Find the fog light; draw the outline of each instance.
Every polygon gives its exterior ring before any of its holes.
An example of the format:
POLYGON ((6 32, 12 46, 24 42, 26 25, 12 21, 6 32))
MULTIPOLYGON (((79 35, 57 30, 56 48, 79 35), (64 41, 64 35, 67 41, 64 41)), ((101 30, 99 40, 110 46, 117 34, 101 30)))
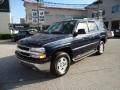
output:
POLYGON ((45 53, 41 53, 39 56, 40 59, 45 59, 46 58, 46 54, 45 53))

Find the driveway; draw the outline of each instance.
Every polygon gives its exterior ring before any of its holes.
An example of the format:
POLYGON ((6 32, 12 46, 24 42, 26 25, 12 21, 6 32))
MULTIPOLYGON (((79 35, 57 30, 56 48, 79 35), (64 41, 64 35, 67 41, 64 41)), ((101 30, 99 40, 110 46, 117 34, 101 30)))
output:
POLYGON ((30 68, 25 67, 19 64, 17 59, 14 54, 15 49, 16 45, 15 43, 0 41, 0 90, 44 90, 120 90, 120 39, 109 39, 106 45, 104 54, 99 56, 93 55, 83 60, 76 63, 71 66, 69 71, 66 75, 59 78, 57 78, 53 76, 48 72, 45 72, 34 70, 30 68))

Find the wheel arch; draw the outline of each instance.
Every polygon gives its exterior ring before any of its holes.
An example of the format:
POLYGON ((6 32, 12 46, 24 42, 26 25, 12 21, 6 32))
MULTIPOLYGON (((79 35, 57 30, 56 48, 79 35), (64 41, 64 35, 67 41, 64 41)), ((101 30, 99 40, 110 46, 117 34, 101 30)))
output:
POLYGON ((100 39, 101 42, 102 40, 105 44, 107 41, 108 40, 104 37, 100 39))
POLYGON ((58 52, 65 52, 69 55, 71 60, 72 60, 73 56, 73 52, 71 48, 69 47, 65 47, 63 48, 55 49, 52 53, 51 57, 52 56, 53 56, 58 52))

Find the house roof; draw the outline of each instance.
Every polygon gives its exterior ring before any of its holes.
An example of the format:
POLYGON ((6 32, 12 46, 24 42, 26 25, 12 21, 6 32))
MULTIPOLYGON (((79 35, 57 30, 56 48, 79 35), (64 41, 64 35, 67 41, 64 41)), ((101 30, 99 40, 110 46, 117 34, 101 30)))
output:
MULTIPOLYGON (((42 8, 57 9, 61 9, 68 10, 79 10, 80 11, 81 10, 82 11, 86 9, 83 7, 82 6, 85 6, 85 5, 86 4, 64 4, 65 5, 58 3, 51 3, 49 6, 50 1, 49 4, 47 1, 46 3, 40 4, 39 4, 41 7, 42 8), (81 5, 81 7, 83 8, 80 8, 79 6, 81 5), (74 7, 74 5, 75 5, 75 6, 74 7), (71 7, 70 8, 70 6, 71 6, 71 7), (78 6, 78 7, 77 7, 77 6, 78 6)), ((34 2, 28 2, 24 1, 24 7, 27 3, 28 4, 36 5, 38 3, 34 2)), ((87 6, 87 3, 86 5, 87 6)))

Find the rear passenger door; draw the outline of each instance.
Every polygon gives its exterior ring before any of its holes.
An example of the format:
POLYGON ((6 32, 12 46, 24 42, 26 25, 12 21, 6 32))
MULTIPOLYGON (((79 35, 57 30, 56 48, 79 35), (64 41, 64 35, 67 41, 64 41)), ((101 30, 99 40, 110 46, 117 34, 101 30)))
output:
POLYGON ((89 39, 91 43, 90 42, 89 49, 91 50, 96 49, 99 43, 100 37, 99 30, 97 24, 93 21, 88 21, 87 25, 88 23, 89 33, 89 39))

